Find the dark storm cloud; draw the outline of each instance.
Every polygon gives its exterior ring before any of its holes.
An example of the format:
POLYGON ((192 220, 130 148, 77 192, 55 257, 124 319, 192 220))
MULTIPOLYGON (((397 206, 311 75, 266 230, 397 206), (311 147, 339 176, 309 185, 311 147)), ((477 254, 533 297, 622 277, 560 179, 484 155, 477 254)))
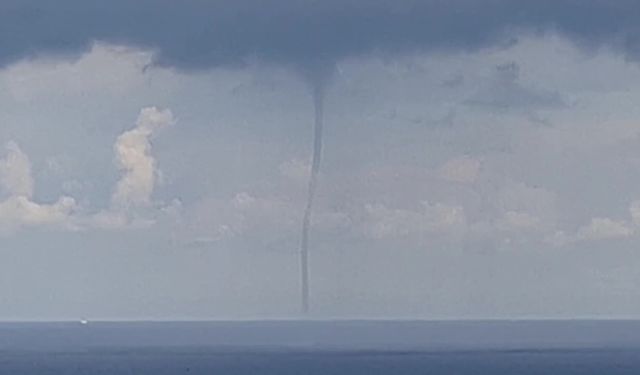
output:
POLYGON ((56 0, 2 0, 0 4, 0 65, 39 55, 75 55, 83 52, 96 40, 156 49, 158 64, 187 70, 240 65, 254 59, 268 62, 290 64, 307 68, 350 57, 377 53, 389 55, 415 52, 471 50, 501 43, 513 42, 519 32, 560 31, 586 47, 609 44, 631 58, 640 56, 640 27, 637 22, 640 11, 640 2, 628 0, 484 0, 181 0, 56 0))

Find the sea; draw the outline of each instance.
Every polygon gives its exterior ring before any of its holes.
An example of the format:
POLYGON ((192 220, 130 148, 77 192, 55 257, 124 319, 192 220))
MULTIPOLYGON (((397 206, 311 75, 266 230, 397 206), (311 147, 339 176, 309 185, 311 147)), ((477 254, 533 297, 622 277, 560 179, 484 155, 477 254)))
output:
POLYGON ((640 374, 640 321, 630 321, 345 321, 274 320, 268 321, 166 322, 106 322, 0 323, 0 374, 25 375, 63 374, 112 375, 218 374, 223 375, 257 374, 262 375, 319 375, 342 374, 346 375, 407 374, 455 375, 552 374, 564 375, 583 374, 603 375, 622 374, 640 374))

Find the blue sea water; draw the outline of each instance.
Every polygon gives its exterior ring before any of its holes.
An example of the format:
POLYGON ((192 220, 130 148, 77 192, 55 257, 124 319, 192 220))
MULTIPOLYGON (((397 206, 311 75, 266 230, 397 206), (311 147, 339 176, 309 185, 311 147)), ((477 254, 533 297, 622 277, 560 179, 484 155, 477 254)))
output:
POLYGON ((606 322, 586 321, 552 322, 403 322, 340 321, 336 322, 272 321, 268 322, 151 323, 18 323, 0 324, 0 374, 91 374, 129 374, 152 375, 177 374, 218 374, 225 375, 254 374, 266 375, 395 374, 471 375, 536 374, 640 374, 640 322, 606 322))
POLYGON ((314 375, 343 374, 347 375, 402 374, 550 374, 599 374, 640 374, 640 352, 622 351, 597 351, 507 352, 394 353, 355 353, 351 352, 317 353, 284 352, 274 353, 253 353, 249 352, 221 353, 214 351, 179 352, 150 350, 145 352, 129 352, 49 353, 14 353, 3 357, 0 367, 3 374, 146 374, 153 375, 176 374, 227 374, 296 375, 307 374, 314 375))

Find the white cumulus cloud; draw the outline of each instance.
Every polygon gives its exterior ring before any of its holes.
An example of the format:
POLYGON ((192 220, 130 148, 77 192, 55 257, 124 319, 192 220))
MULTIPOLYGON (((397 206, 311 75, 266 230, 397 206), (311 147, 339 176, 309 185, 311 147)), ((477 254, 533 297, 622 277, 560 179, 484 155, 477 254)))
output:
POLYGON ((31 171, 31 164, 29 158, 21 149, 17 143, 11 141, 6 146, 6 155, 4 159, 0 160, 0 183, 5 192, 12 196, 17 195, 23 196, 31 198, 34 190, 34 183, 31 171))
POLYGON ((41 204, 34 202, 23 196, 14 196, 0 203, 0 226, 6 230, 15 230, 21 227, 31 227, 47 225, 59 225, 69 229, 73 227, 71 216, 76 208, 76 203, 74 199, 70 197, 60 197, 57 202, 50 204, 41 204))
POLYGON ((0 182, 3 188, 9 196, 4 201, 0 202, 0 233, 10 233, 24 227, 59 226, 69 229, 74 227, 72 215, 77 208, 76 202, 73 198, 65 196, 61 197, 54 203, 50 204, 38 203, 33 201, 34 181, 31 171, 31 163, 28 157, 15 142, 9 142, 6 147, 7 152, 5 157, 0 160, 0 182))
POLYGON ((378 239, 400 237, 427 232, 445 232, 451 229, 465 224, 466 220, 463 208, 458 206, 451 206, 439 203, 422 202, 422 210, 410 210, 389 208, 383 204, 366 204, 365 209, 366 216, 365 223, 365 232, 370 238, 378 239))
POLYGON ((583 240, 598 240, 620 238, 630 237, 634 232, 633 229, 626 222, 613 220, 609 218, 592 218, 591 222, 587 225, 580 228, 577 234, 577 238, 583 240))
POLYGON ((149 204, 158 176, 155 158, 151 155, 151 144, 150 140, 155 131, 172 124, 174 120, 172 113, 167 109, 161 110, 154 107, 149 107, 141 110, 135 127, 119 136, 114 146, 117 164, 123 174, 117 185, 112 197, 112 203, 118 207, 128 207, 149 204))

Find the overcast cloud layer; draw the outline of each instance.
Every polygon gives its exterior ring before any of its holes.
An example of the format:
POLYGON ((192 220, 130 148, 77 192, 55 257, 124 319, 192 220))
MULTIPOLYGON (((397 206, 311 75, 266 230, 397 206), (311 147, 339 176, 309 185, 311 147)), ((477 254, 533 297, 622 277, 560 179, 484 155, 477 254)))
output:
POLYGON ((313 113, 311 93, 302 73, 334 72, 325 92, 326 145, 311 236, 312 316, 411 318, 640 317, 640 127, 637 4, 630 1, 145 1, 0 1, 0 256, 0 319, 108 319, 253 318, 298 316, 298 240, 309 172, 313 113))
POLYGON ((575 0, 489 0, 485 1, 455 0, 445 2, 437 0, 324 0, 259 0, 213 1, 129 0, 99 1, 65 0, 53 2, 37 0, 6 0, 0 6, 0 62, 7 64, 22 58, 48 54, 64 55, 84 53, 94 41, 131 45, 156 50, 155 63, 185 69, 245 65, 253 59, 313 68, 319 64, 378 53, 393 56, 404 53, 439 51, 467 51, 498 44, 508 45, 517 39, 514 31, 542 32, 559 31, 587 46, 608 44, 635 59, 639 50, 637 17, 640 13, 640 4, 631 0, 610 1, 602 0, 579 1, 575 0))

